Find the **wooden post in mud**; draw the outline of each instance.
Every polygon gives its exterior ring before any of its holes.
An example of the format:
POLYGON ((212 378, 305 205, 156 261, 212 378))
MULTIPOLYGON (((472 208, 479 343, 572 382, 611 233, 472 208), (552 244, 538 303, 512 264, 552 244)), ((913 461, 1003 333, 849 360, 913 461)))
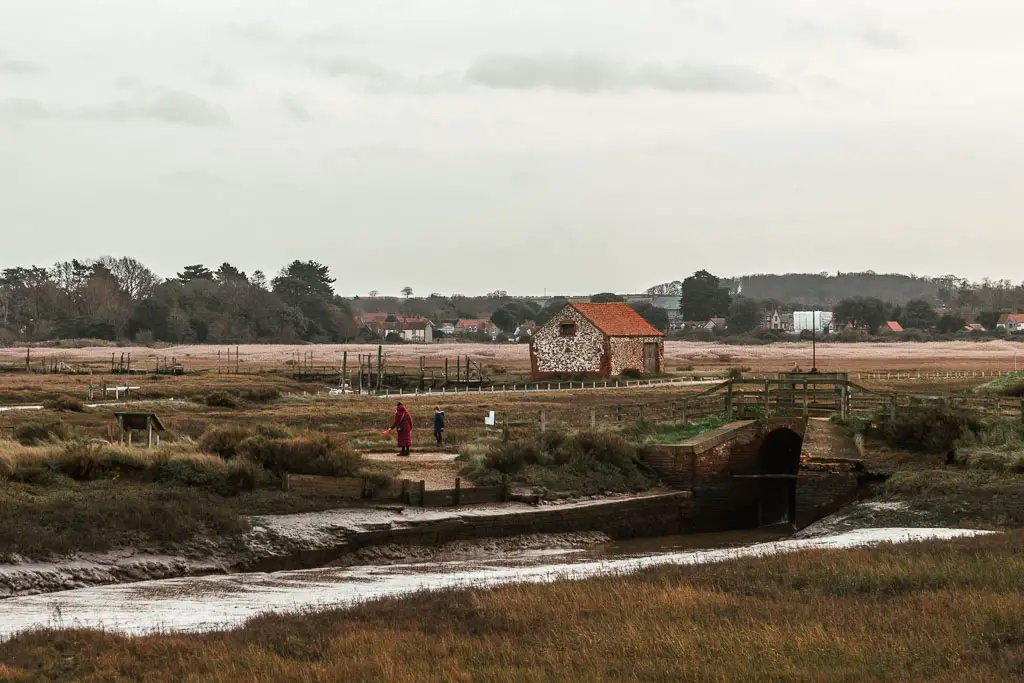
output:
POLYGON ((764 417, 766 418, 770 417, 770 381, 765 379, 764 386, 764 417))
POLYGON ((347 357, 348 354, 346 350, 343 354, 342 375, 341 381, 341 385, 343 389, 347 389, 348 385, 347 357))
POLYGON ((456 507, 460 505, 461 483, 461 478, 457 477, 455 481, 454 498, 454 504, 456 507))
POLYGON ((590 412, 590 429, 592 430, 596 429, 596 409, 591 407, 590 412))
MULTIPOLYGON (((546 431, 546 412, 543 408, 540 412, 540 418, 539 420, 540 430, 542 433, 546 431)), ((1024 411, 1024 407, 1022 407, 1022 411, 1024 411)))
POLYGON ((420 498, 420 503, 421 507, 425 507, 425 502, 426 500, 425 495, 426 489, 425 480, 420 480, 419 486, 420 498))
POLYGON ((809 383, 805 380, 804 385, 803 415, 803 419, 808 419, 809 415, 809 383))
POLYGON ((681 412, 680 421, 683 426, 688 425, 689 413, 689 399, 684 398, 681 403, 681 412))
POLYGON ((733 413, 733 383, 730 379, 727 389, 726 399, 725 410, 727 417, 731 420, 733 413))
POLYGON ((897 395, 893 394, 890 401, 890 419, 895 422, 897 413, 897 395))

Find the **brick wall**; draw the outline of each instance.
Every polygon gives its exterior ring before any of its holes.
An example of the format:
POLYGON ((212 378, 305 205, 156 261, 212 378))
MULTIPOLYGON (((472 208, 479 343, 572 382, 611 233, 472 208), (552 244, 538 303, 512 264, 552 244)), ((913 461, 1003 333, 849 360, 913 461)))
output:
MULTIPOLYGON (((805 432, 806 423, 799 419, 735 423, 676 445, 653 446, 645 456, 645 463, 659 473, 667 484, 675 488, 692 491, 694 495, 695 513, 694 523, 697 528, 714 529, 756 526, 759 522, 759 500, 770 491, 778 497, 787 485, 784 480, 742 479, 732 475, 753 475, 761 472, 761 449, 768 434, 779 429, 788 429, 802 436, 805 432)), ((813 472, 801 469, 795 482, 796 492, 795 520, 800 527, 832 511, 851 499, 857 488, 858 481, 855 474, 847 472, 813 472)))

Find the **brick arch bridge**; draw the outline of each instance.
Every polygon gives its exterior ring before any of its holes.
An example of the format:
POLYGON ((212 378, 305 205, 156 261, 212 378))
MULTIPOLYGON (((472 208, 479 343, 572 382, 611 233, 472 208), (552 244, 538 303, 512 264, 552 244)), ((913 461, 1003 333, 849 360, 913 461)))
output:
POLYGON ((854 496, 858 476, 847 467, 828 467, 814 452, 824 439, 845 438, 828 424, 802 418, 785 418, 737 422, 677 444, 654 447, 644 460, 673 488, 693 491, 698 524, 710 528, 744 528, 784 523, 802 526, 834 510, 854 496))

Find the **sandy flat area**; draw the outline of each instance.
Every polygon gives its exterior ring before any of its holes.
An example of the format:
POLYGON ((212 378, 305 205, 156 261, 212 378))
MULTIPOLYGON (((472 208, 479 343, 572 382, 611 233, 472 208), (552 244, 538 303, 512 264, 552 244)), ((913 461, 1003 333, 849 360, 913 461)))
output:
MULTIPOLYGON (((906 369, 929 370, 1013 370, 1015 352, 1019 352, 1024 364, 1024 344, 1000 340, 982 342, 884 343, 818 343, 817 348, 818 366, 823 369, 842 370, 885 370, 906 369)), ((743 366, 762 371, 790 370, 797 364, 806 369, 810 367, 812 350, 809 342, 782 343, 760 346, 735 346, 702 342, 666 341, 666 366, 670 372, 693 366, 698 369, 743 366)), ((527 345, 471 344, 446 343, 423 345, 384 345, 389 364, 418 367, 421 355, 428 366, 442 366, 447 358, 453 371, 456 358, 460 357, 483 363, 494 371, 527 372, 529 368, 529 349, 527 345)), ((100 362, 131 353, 133 365, 153 365, 157 359, 175 358, 191 369, 226 367, 228 346, 187 345, 162 348, 132 347, 32 348, 32 359, 57 358, 70 363, 100 362)), ((378 346, 369 344, 271 345, 248 344, 231 347, 232 363, 236 349, 243 369, 280 369, 311 354, 313 365, 340 367, 347 351, 350 369, 357 366, 359 353, 376 355, 378 346)), ((0 348, 0 364, 24 363, 25 348, 0 348)))

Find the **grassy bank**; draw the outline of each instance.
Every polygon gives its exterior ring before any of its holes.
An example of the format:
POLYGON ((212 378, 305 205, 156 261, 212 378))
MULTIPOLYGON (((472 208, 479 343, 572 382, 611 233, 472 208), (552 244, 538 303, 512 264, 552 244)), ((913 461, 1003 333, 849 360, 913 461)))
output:
POLYGON ((74 680, 360 681, 737 680, 834 680, 1019 681, 1024 669, 1024 531, 992 537, 842 551, 819 551, 700 567, 663 567, 631 576, 418 595, 372 603, 349 610, 257 618, 243 628, 225 633, 128 638, 96 632, 75 631, 30 633, 0 645, 0 678, 15 681, 74 680))
POLYGON ((242 534, 248 529, 247 515, 304 512, 338 507, 339 500, 292 496, 281 490, 281 478, 286 472, 386 477, 389 473, 387 464, 365 462, 359 455, 317 433, 294 434, 283 430, 213 429, 199 443, 186 440, 151 449, 59 440, 31 446, 0 439, 0 554, 0 561, 15 555, 35 559, 46 559, 74 552, 98 552, 124 547, 157 550, 179 550, 194 543, 224 549, 238 546, 242 534))

